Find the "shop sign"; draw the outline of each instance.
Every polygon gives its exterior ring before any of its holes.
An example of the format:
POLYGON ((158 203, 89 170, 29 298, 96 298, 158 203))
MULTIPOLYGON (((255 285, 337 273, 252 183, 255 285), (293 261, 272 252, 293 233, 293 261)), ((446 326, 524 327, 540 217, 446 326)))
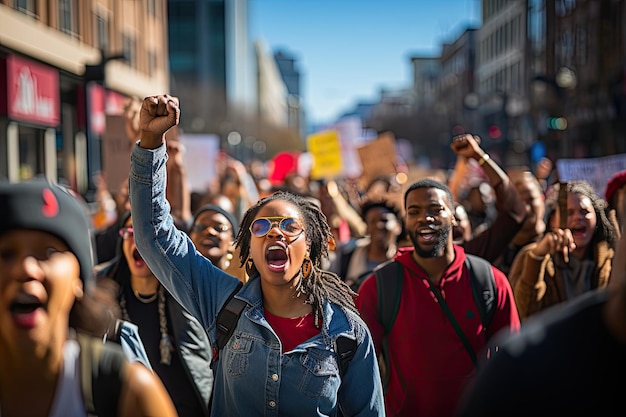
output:
POLYGON ((0 101, 4 101, 0 108, 11 119, 29 122, 52 127, 60 124, 60 107, 59 74, 55 69, 12 55, 7 57, 5 61, 6 77, 6 97, 1 97, 0 101))

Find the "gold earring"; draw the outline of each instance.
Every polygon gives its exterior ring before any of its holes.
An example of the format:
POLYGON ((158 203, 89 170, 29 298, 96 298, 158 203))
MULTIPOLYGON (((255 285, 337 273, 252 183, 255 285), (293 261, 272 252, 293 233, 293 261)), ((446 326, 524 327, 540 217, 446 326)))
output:
POLYGON ((249 277, 253 276, 256 272, 256 267, 255 269, 254 263, 252 258, 248 258, 245 269, 246 269, 246 272, 249 277))
POLYGON ((312 264, 310 259, 308 255, 307 255, 304 260, 302 264, 302 269, 303 277, 305 278, 309 277, 312 271, 312 264))

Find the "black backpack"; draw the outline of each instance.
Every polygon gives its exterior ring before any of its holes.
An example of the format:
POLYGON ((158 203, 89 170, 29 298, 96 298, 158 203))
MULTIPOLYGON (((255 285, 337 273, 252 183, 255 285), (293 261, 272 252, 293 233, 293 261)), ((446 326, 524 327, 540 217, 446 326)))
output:
MULTIPOLYGON (((236 289, 232 292, 217 316, 217 337, 213 349, 213 357, 212 361, 214 362, 218 359, 220 350, 224 347, 230 338, 244 309, 247 304, 245 301, 235 298, 235 296, 239 291, 243 284, 240 282, 236 289)), ((356 350, 357 346, 357 341, 345 336, 341 336, 336 339, 335 349, 338 361, 340 376, 344 375, 348 365, 356 350)))
POLYGON ((119 401, 127 360, 120 345, 113 343, 103 343, 102 339, 83 334, 77 332, 76 337, 80 347, 81 388, 88 416, 107 417, 114 417, 118 415, 119 401))
MULTIPOLYGON (((383 383, 385 391, 388 383, 389 355, 388 335, 392 328, 400 306, 403 275, 403 266, 398 262, 391 260, 376 267, 374 271, 377 287, 379 320, 383 327, 384 332, 379 360, 379 366, 383 383)), ((470 273, 470 282, 473 295, 483 326, 487 328, 494 314, 496 303, 497 288, 491 265, 487 260, 467 253, 465 263, 470 273)))

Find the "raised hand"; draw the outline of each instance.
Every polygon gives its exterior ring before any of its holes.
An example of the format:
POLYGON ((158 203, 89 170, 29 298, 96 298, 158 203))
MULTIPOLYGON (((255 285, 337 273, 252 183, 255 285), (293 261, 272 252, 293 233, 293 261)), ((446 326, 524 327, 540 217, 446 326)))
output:
POLYGON ((140 138, 140 146, 144 148, 152 149, 156 148, 162 144, 166 132, 172 127, 178 125, 180 118, 179 98, 167 95, 149 96, 144 99, 140 111, 140 121, 139 123, 141 131, 140 138))
POLYGON ((462 134, 454 137, 452 141, 450 146, 457 156, 463 156, 467 158, 473 158, 477 159, 481 157, 485 152, 480 148, 480 139, 478 136, 474 136, 470 134, 462 134))

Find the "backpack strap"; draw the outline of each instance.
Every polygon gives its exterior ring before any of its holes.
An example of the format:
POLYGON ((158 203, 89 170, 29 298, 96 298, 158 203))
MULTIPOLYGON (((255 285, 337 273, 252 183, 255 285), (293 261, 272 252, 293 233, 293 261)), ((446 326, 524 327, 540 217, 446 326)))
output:
POLYGON ((474 298, 483 327, 488 328, 495 311, 496 305, 496 298, 497 291, 491 263, 480 257, 466 253, 466 259, 465 263, 470 273, 470 281, 474 298))
POLYGON ((217 316, 217 336, 215 344, 213 348, 213 354, 212 363, 218 360, 219 356, 219 351, 225 346, 232 335, 243 310, 247 304, 245 301, 235 298, 235 296, 244 284, 240 282, 230 295, 222 307, 217 316))
POLYGON ((335 342, 335 351, 337 355, 337 359, 339 367, 339 373, 342 379, 349 364, 357 349, 357 344, 356 340, 346 336, 339 336, 335 342))
POLYGON ((87 413, 94 416, 103 417, 114 417, 118 415, 120 393, 126 370, 127 360, 120 346, 114 343, 104 344, 101 339, 77 332, 76 338, 80 346, 81 386, 87 413))
POLYGON ((374 273, 376 277, 376 281, 378 298, 379 321, 383 326, 385 335, 390 332, 398 312, 401 299, 401 294, 403 273, 403 269, 400 263, 391 260, 387 261, 375 268, 374 273))
POLYGON ((403 266, 398 262, 391 260, 385 262, 374 269, 378 298, 379 321, 383 327, 384 331, 381 346, 381 351, 379 355, 379 366, 382 379, 383 388, 386 393, 389 378, 390 360, 388 340, 388 335, 392 328, 398 312, 401 300, 401 294, 403 275, 403 266))

